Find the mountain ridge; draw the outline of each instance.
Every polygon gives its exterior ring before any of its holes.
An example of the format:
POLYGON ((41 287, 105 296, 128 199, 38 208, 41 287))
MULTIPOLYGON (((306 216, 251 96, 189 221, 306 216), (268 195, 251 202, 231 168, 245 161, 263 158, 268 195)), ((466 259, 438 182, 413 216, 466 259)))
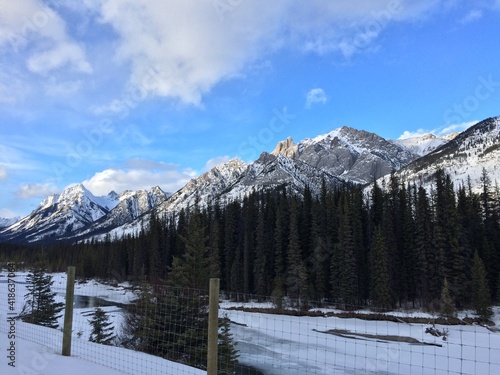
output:
MULTIPOLYGON (((0 227, 0 240, 33 242, 44 240, 84 240, 90 238, 102 238, 107 235, 118 236, 139 231, 153 210, 160 216, 173 214, 197 204, 204 206, 217 200, 223 204, 236 200, 241 200, 252 192, 285 188, 292 193, 301 194, 307 186, 313 194, 319 194, 322 184, 332 187, 347 183, 368 184, 395 171, 401 178, 420 183, 433 173, 437 164, 446 166, 452 171, 454 163, 465 160, 463 145, 469 142, 469 152, 479 155, 476 146, 488 145, 492 156, 499 139, 490 135, 499 128, 500 121, 498 117, 485 120, 448 140, 431 135, 425 135, 406 144, 396 141, 387 140, 373 133, 348 127, 341 127, 313 138, 306 138, 296 143, 289 137, 279 142, 271 153, 263 152, 258 159, 249 164, 235 158, 219 165, 193 179, 173 194, 166 193, 157 186, 147 190, 113 192, 101 197, 95 196, 81 184, 72 185, 60 193, 46 197, 32 213, 7 227, 0 227), (409 146, 426 144, 418 149, 430 151, 422 156, 409 146), (445 162, 453 154, 452 161, 445 162), (481 141, 481 137, 489 138, 481 141)), ((491 171, 492 165, 483 160, 491 171)), ((456 171, 464 166, 456 164, 456 171)), ((498 162, 497 157, 495 152, 494 162, 498 162)))

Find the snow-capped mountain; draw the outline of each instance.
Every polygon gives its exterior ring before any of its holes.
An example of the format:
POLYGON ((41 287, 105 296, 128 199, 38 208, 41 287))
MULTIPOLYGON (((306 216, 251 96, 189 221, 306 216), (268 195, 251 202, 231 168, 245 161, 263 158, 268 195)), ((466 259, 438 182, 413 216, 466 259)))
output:
MULTIPOLYGON (((346 182, 367 183, 416 159, 417 155, 374 134, 346 127, 343 127, 313 139, 305 139, 296 145, 290 137, 279 143, 271 154, 263 152, 259 158, 249 165, 237 159, 233 159, 192 180, 157 208, 159 216, 180 211, 194 205, 197 198, 201 206, 218 199, 221 204, 242 199, 252 192, 269 190, 285 187, 291 192, 301 195, 307 185, 313 194, 319 194, 323 179, 329 188, 346 182)), ((148 219, 145 217, 113 230, 112 235, 120 235, 120 233, 137 233, 142 226, 147 225, 148 219)))
POLYGON ((456 188, 468 184, 469 179, 473 190, 479 190, 481 183, 480 179, 484 168, 493 184, 500 181, 500 117, 487 119, 469 128, 458 135, 432 152, 416 160, 400 170, 398 174, 403 181, 414 182, 427 186, 432 179, 432 175, 439 169, 443 169, 451 178, 456 188))
POLYGON ((430 153, 436 149, 447 143, 456 137, 459 133, 454 132, 443 136, 437 136, 431 133, 420 136, 413 137, 402 139, 393 140, 392 142, 399 145, 420 156, 424 156, 430 153))
POLYGON ((160 213, 169 213, 179 211, 180 209, 189 207, 194 205, 196 200, 202 203, 207 203, 214 200, 233 186, 236 181, 240 178, 249 165, 238 159, 232 159, 227 162, 221 164, 213 168, 209 171, 196 178, 191 179, 185 186, 175 193, 166 201, 157 208, 160 213))
POLYGON ((67 187, 60 195, 56 194, 51 195, 42 201, 40 204, 31 214, 12 225, 2 231, 2 237, 10 239, 17 239, 24 238, 29 241, 35 241, 46 238, 57 238, 75 231, 105 215, 113 205, 114 203, 111 199, 97 198, 81 184, 67 187))
POLYGON ((456 186, 470 178, 473 186, 480 186, 480 177, 484 167, 494 183, 500 176, 500 118, 490 118, 449 139, 430 135, 403 141, 387 141, 375 134, 346 127, 340 128, 314 138, 308 138, 296 143, 290 138, 278 143, 272 153, 263 152, 259 158, 251 164, 235 159, 219 165, 187 183, 183 188, 171 195, 164 193, 158 186, 148 190, 126 191, 119 194, 112 192, 103 197, 96 197, 81 184, 67 188, 59 195, 52 195, 43 200, 31 214, 7 227, 0 227, 0 239, 13 241, 66 240, 83 240, 91 238, 103 238, 108 234, 119 237, 128 233, 136 233, 147 223, 153 210, 160 217, 178 212, 198 204, 202 207, 216 200, 222 204, 241 199, 253 192, 285 188, 291 192, 301 194, 307 185, 313 194, 318 194, 323 181, 330 187, 347 182, 365 184, 397 170, 401 180, 423 184, 428 183, 437 168, 442 168, 453 177, 456 186))
MULTIPOLYGON (((192 179, 182 188, 161 202, 156 205, 155 212, 159 217, 178 212, 182 209, 187 209, 198 203, 201 207, 218 198, 226 191, 230 190, 234 184, 241 176, 248 166, 245 162, 237 159, 232 159, 227 162, 221 164, 204 173, 198 177, 192 179)), ((124 234, 136 234, 143 227, 148 225, 150 212, 137 217, 132 220, 126 222, 120 226, 114 226, 107 231, 112 237, 116 236, 120 237, 124 234)), ((99 231, 95 237, 100 240, 105 235, 103 231, 99 231)))
POLYGON ((251 164, 243 174, 240 180, 234 185, 232 190, 227 192, 223 196, 230 200, 238 199, 252 192, 278 188, 279 187, 286 187, 290 192, 302 194, 306 186, 310 188, 313 194, 319 194, 323 178, 328 186, 331 187, 335 185, 344 183, 343 180, 325 170, 318 169, 298 159, 291 158, 282 154, 269 154, 264 152, 255 162, 251 164))
POLYGON ((340 177, 346 181, 363 184, 368 183, 392 171, 397 170, 416 159, 419 155, 406 148, 385 139, 373 133, 358 130, 348 127, 342 127, 326 134, 318 136, 312 139, 306 139, 295 144, 291 138, 279 144, 273 152, 274 155, 280 154, 305 163, 312 167, 340 177))
MULTIPOLYGON (((114 191, 105 196, 99 197, 95 196, 81 184, 67 187, 61 194, 53 194, 44 199, 32 213, 14 224, 0 230, 0 236, 4 239, 14 241, 26 241, 30 242, 55 239, 73 238, 80 235, 82 231, 102 219, 115 216, 115 212, 120 212, 123 202, 132 206, 130 211, 135 211, 137 216, 152 209, 160 201, 163 194, 163 201, 167 196, 158 188, 153 188, 151 196, 147 192, 141 201, 139 192, 127 195, 126 193, 119 196, 114 191), (135 207, 132 203, 136 201, 135 207)), ((115 225, 120 225, 125 222, 115 223, 115 225)))
POLYGON ((110 233, 113 229, 132 222, 137 219, 150 212, 164 202, 170 195, 159 188, 161 187, 156 186, 149 190, 125 191, 115 197, 118 202, 114 208, 106 215, 77 232, 72 234, 68 239, 75 238, 84 238, 102 233, 110 233))
MULTIPOLYGON (((188 209, 197 203, 201 209, 211 202, 218 200, 222 205, 237 200, 241 200, 252 192, 271 190, 283 187, 294 193, 301 194, 307 185, 314 194, 319 194, 323 178, 329 187, 345 182, 343 180, 325 171, 319 170, 299 160, 295 160, 282 155, 275 155, 264 152, 256 161, 249 165, 239 159, 233 159, 214 168, 191 181, 156 208, 157 215, 161 216, 179 212, 182 209, 188 209)), ((111 236, 119 236, 125 233, 137 233, 143 227, 147 226, 150 216, 146 215, 122 226, 112 230, 111 236)), ((100 235, 96 238, 102 239, 104 235, 100 235)))

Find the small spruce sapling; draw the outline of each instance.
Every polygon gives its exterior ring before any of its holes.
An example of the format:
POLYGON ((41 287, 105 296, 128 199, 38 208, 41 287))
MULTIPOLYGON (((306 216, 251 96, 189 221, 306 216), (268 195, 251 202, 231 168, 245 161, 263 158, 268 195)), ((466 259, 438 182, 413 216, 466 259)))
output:
POLYGON ((89 322, 92 327, 92 331, 89 337, 89 341, 96 343, 107 345, 111 345, 112 342, 115 337, 113 334, 114 328, 111 322, 109 322, 109 318, 105 311, 100 308, 96 308, 93 317, 89 322))
POLYGON ((60 302, 55 302, 56 293, 51 291, 51 287, 54 282, 51 275, 47 275, 43 267, 37 266, 31 270, 26 279, 26 288, 28 291, 25 295, 25 304, 21 313, 21 317, 23 321, 34 324, 52 328, 58 328, 58 318, 62 316, 61 312, 64 308, 64 304, 60 302))

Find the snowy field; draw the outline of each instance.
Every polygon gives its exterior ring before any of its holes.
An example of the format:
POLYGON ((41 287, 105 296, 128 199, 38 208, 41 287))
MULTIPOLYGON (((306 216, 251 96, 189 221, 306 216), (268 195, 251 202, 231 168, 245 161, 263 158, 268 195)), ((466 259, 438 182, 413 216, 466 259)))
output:
MULTIPOLYGON (((431 324, 412 324, 329 317, 299 317, 242 312, 228 309, 243 304, 222 301, 220 315, 228 317, 233 323, 231 329, 240 352, 240 362, 268 374, 500 374, 500 333, 491 331, 482 326, 435 326, 440 330, 448 330, 447 341, 424 332, 431 324), (414 342, 396 342, 386 336, 404 337, 414 342)), ((75 287, 75 308, 74 313, 72 357, 61 357, 62 332, 16 321, 15 357, 16 368, 9 367, 7 355, 3 354, 0 360, 0 374, 33 374, 56 375, 67 373, 70 367, 72 375, 77 375, 90 372, 94 375, 137 374, 202 374, 202 371, 144 354, 120 348, 100 345, 87 342, 90 331, 89 320, 94 309, 93 303, 106 304, 102 308, 108 313, 117 331, 123 322, 122 305, 130 302, 135 296, 126 283, 112 286, 92 280, 86 283, 78 283, 75 287)), ((0 347, 2 353, 8 353, 9 346, 8 331, 7 278, 4 270, 0 275, 0 347)), ((23 281, 27 272, 16 272, 16 311, 21 311, 26 290, 23 281)), ((54 274, 53 290, 58 293, 57 301, 63 301, 66 285, 65 274, 54 274)), ((495 308, 496 325, 500 325, 500 308, 495 308)), ((270 307, 266 304, 253 303, 244 306, 270 307)), ((413 313, 412 316, 431 317, 423 313, 413 313)))

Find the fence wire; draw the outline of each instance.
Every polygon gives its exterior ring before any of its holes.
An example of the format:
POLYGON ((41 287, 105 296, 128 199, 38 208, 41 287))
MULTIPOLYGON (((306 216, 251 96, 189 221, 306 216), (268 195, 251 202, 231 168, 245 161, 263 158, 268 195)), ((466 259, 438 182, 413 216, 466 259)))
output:
MULTIPOLYGON (((419 311, 397 311, 375 312, 364 306, 337 306, 325 302, 319 303, 299 301, 287 298, 279 301, 268 297, 239 294, 221 293, 219 313, 219 374, 496 374, 500 373, 500 332, 496 329, 500 322, 500 307, 494 307, 493 327, 473 319, 473 312, 461 312, 453 319, 440 318, 438 314, 419 311)), ((208 325, 208 291, 147 284, 136 286, 127 283, 113 284, 93 280, 76 282, 72 340, 72 355, 130 374, 206 374, 208 325)), ((25 323, 18 320, 16 328, 18 337, 41 344, 61 353, 62 331, 25 323)), ((0 284, 0 330, 7 333, 7 288, 0 284)), ((66 280, 64 274, 55 274, 53 290, 57 292, 57 301, 64 301, 66 280)), ((23 283, 18 283, 16 309, 21 312, 23 301, 23 283)))

